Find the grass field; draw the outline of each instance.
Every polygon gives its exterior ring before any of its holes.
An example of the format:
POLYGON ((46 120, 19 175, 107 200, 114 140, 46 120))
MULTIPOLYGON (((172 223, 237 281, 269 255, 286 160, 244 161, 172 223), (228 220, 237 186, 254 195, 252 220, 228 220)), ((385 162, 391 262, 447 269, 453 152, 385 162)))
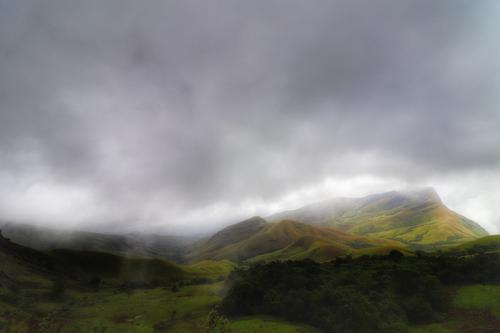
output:
POLYGON ((454 291, 455 295, 452 302, 452 307, 443 319, 441 323, 412 327, 410 333, 463 333, 496 332, 500 332, 500 286, 496 285, 472 285, 462 287, 454 291))
MULTIPOLYGON (((229 261, 204 261, 189 265, 180 265, 156 259, 138 258, 126 258, 104 253, 60 250, 47 252, 36 251, 4 241, 0 250, 0 332, 17 333, 31 332, 44 333, 157 333, 165 332, 178 333, 206 333, 208 313, 221 301, 225 286, 224 279, 237 266, 229 261), (90 276, 99 273, 101 283, 98 288, 89 286, 90 276), (66 268, 70 276, 60 274, 51 269, 51 264, 59 269, 66 268)), ((258 331, 263 332, 315 332, 310 329, 271 319, 246 318, 232 322, 233 333, 258 331)))
POLYGON ((500 318, 500 286, 494 285, 474 285, 472 286, 466 286, 459 289, 456 296, 453 301, 453 306, 459 309, 489 311, 494 314, 498 318, 500 318))
POLYGON ((234 333, 262 333, 266 332, 279 333, 319 333, 319 331, 315 329, 308 326, 302 325, 296 325, 292 324, 279 320, 271 318, 240 318, 242 319, 235 320, 230 323, 230 327, 234 333))
POLYGON ((71 318, 66 330, 73 332, 91 332, 96 329, 106 328, 106 332, 132 332, 136 331, 147 332, 153 332, 155 327, 157 331, 174 332, 201 332, 204 326, 207 314, 211 308, 220 301, 219 291, 222 283, 183 287, 177 293, 163 288, 134 290, 129 296, 125 293, 96 293, 92 298, 87 298, 87 302, 77 306, 68 312, 68 318, 71 318))
MULTIPOLYGON (((97 292, 84 291, 74 287, 68 288, 61 299, 52 300, 46 296, 51 284, 39 277, 31 280, 25 276, 25 283, 32 283, 31 288, 25 288, 20 292, 17 305, 0 300, 0 332, 28 332, 37 324, 40 333, 80 333, 171 332, 176 333, 185 332, 202 333, 206 332, 207 315, 211 308, 221 301, 224 282, 184 286, 174 291, 170 288, 137 289, 127 293, 113 288, 105 288, 97 292), (9 331, 1 329, 9 327, 9 331)), ((410 333, 419 333, 488 332, 500 322, 500 286, 490 285, 473 285, 455 289, 451 312, 443 318, 441 323, 411 327, 410 333)), ((230 320, 229 325, 233 333, 258 333, 262 332, 291 333, 317 333, 318 331, 308 326, 298 325, 267 317, 244 317, 230 320)), ((210 270, 206 263, 194 269, 206 268, 210 270)), ((230 263, 221 263, 222 267, 229 268, 230 263)), ((214 272, 220 273, 220 266, 214 272)))
POLYGON ((470 252, 499 253, 500 251, 500 235, 491 235, 487 236, 468 242, 464 243, 460 245, 449 249, 449 251, 462 252, 466 251, 470 252))
MULTIPOLYGON (((183 333, 187 332, 198 333, 206 332, 207 315, 211 309, 221 301, 221 294, 225 282, 185 286, 174 292, 169 288, 137 289, 127 293, 112 289, 104 289, 97 292, 82 291, 71 289, 67 290, 62 298, 58 300, 42 299, 30 304, 29 300, 47 293, 45 287, 25 293, 25 300, 16 305, 10 305, 0 300, 0 333, 8 327, 10 332, 30 332, 35 325, 40 333, 143 333, 162 332, 183 333)), ((265 332, 288 333, 317 333, 318 331, 306 326, 294 324, 271 318, 248 317, 229 321, 233 333, 256 333, 265 332)))

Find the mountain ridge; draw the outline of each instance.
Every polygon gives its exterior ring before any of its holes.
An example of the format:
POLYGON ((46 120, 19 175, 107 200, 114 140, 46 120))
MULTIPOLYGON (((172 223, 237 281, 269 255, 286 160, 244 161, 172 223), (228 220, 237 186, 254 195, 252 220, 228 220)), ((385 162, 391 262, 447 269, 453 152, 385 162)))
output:
POLYGON ((284 219, 292 219, 300 222, 314 225, 331 226, 351 233, 396 240, 417 246, 429 246, 435 244, 444 244, 448 242, 469 240, 489 234, 482 227, 475 222, 451 210, 445 206, 436 191, 432 188, 425 188, 420 190, 407 192, 400 192, 394 191, 370 195, 359 198, 337 198, 305 206, 300 208, 271 215, 267 220, 274 222, 284 219))
POLYGON ((190 251, 187 256, 189 260, 196 261, 210 258, 216 260, 227 259, 235 261, 255 260, 259 258, 288 259, 284 254, 279 252, 285 249, 293 250, 296 259, 309 257, 320 260, 326 260, 338 256, 357 252, 361 249, 392 248, 403 248, 404 244, 394 241, 349 234, 335 228, 315 226, 306 224, 291 220, 285 220, 274 223, 270 223, 259 217, 254 217, 226 228, 204 243, 199 245, 190 251), (246 226, 258 223, 258 227, 253 233, 244 236, 240 235, 231 237, 225 240, 218 237, 230 232, 235 233, 242 230, 242 226, 246 226), (322 255, 317 251, 330 252, 330 256, 322 255), (242 240, 234 243, 235 237, 242 240))
POLYGON ((481 226, 446 207, 435 190, 429 187, 418 190, 406 192, 393 191, 375 194, 359 198, 336 198, 275 214, 267 218, 255 217, 227 227, 190 249, 187 255, 188 260, 193 261, 207 259, 228 259, 236 261, 261 261, 313 258, 320 261, 329 260, 335 257, 350 254, 355 255, 385 253, 393 249, 402 251, 431 250, 453 246, 488 235, 481 226))
POLYGON ((3 224, 3 234, 18 243, 38 250, 47 251, 62 249, 81 251, 94 251, 132 257, 148 257, 169 259, 179 263, 209 260, 260 261, 312 258, 321 262, 338 256, 385 253, 394 248, 401 251, 432 250, 454 246, 486 236, 487 232, 481 226, 446 207, 435 190, 430 187, 415 191, 405 192, 393 191, 369 195, 361 198, 335 198, 275 214, 267 218, 256 216, 226 227, 206 238, 198 240, 158 235, 112 235, 74 231, 70 232, 26 225, 3 224))

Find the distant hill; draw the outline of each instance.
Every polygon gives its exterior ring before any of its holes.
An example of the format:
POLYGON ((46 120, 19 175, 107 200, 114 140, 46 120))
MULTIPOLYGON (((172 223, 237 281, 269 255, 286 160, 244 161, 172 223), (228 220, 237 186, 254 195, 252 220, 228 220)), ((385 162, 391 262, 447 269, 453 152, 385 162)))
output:
POLYGON ((311 258, 321 261, 347 254, 365 253, 381 251, 385 249, 404 249, 404 244, 395 241, 348 234, 339 230, 327 227, 314 226, 290 220, 286 220, 275 223, 268 223, 260 217, 255 217, 228 227, 213 235, 210 239, 191 250, 187 256, 192 261, 202 260, 210 258, 215 260, 226 259, 237 261, 248 260, 274 260, 311 258))
POLYGON ((489 235, 491 236, 486 236, 475 240, 464 243, 449 249, 450 252, 455 252, 459 254, 474 253, 500 253, 500 235, 489 235))
MULTIPOLYGON (((28 277, 39 276, 43 279, 51 279, 57 276, 76 281, 87 281, 96 276, 100 277, 110 283, 136 282, 143 283, 150 283, 156 281, 160 283, 169 283, 177 281, 204 278, 216 278, 222 275, 226 275, 234 268, 234 264, 227 261, 206 261, 193 265, 180 265, 165 260, 154 258, 125 257, 108 253, 89 251, 79 251, 62 249, 46 251, 40 251, 17 244, 4 236, 0 233, 0 276, 21 277, 28 277)), ((2 282, 0 278, 0 288, 2 282)))
POLYGON ((6 224, 2 226, 5 236, 20 244, 42 251, 51 251, 55 255, 75 256, 66 250, 75 251, 84 256, 92 256, 92 253, 103 252, 122 257, 149 257, 172 260, 178 263, 214 260, 249 261, 263 261, 310 258, 323 261, 348 254, 356 255, 386 253, 393 249, 402 251, 431 250, 451 247, 476 240, 487 235, 486 231, 476 223, 446 207, 432 188, 426 188, 418 191, 406 192, 390 192, 372 195, 361 198, 338 198, 273 215, 266 219, 255 217, 225 228, 208 238, 196 241, 192 238, 138 234, 130 235, 109 235, 78 231, 65 231, 19 224, 6 224))
POLYGON ((435 190, 431 188, 426 188, 418 191, 404 192, 390 192, 372 195, 361 198, 338 198, 269 216, 268 221, 273 222, 289 219, 312 225, 333 227, 352 234, 395 240, 415 248, 421 247, 426 248, 445 246, 462 243, 488 234, 479 224, 451 210, 444 205, 435 190))
POLYGON ((114 235, 80 231, 61 230, 25 224, 9 223, 0 223, 0 228, 5 236, 9 238, 14 242, 35 249, 44 251, 48 250, 65 249, 83 251, 105 252, 125 256, 131 256, 154 257, 163 258, 180 262, 183 258, 183 254, 187 246, 196 240, 196 238, 186 237, 140 234, 114 235))

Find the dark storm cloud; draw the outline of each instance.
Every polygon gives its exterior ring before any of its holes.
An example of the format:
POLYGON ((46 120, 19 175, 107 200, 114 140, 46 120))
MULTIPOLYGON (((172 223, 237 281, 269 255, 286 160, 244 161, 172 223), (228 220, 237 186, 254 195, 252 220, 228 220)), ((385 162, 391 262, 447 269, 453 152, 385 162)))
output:
POLYGON ((124 221, 149 220, 182 220, 182 213, 221 202, 241 202, 257 196, 270 201, 297 187, 318 182, 329 176, 350 177, 360 173, 416 179, 452 173, 497 170, 500 161, 499 104, 500 50, 497 43, 499 4, 494 1, 269 1, 0 1, 0 175, 14 185, 26 180, 83 189, 114 213, 95 213, 92 224, 111 218, 124 221), (165 210, 161 218, 143 212, 165 210))

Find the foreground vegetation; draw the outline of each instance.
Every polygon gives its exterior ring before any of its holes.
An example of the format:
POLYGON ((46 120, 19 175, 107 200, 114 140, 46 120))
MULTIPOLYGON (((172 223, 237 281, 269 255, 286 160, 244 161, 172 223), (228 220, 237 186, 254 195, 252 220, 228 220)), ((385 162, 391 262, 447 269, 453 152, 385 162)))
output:
MULTIPOLYGON (((236 265, 228 261, 204 261, 189 265, 180 265, 157 259, 129 258, 98 252, 61 250, 44 252, 31 249, 0 238, 0 332, 17 333, 101 333, 200 332, 214 332, 208 325, 212 310, 221 302, 225 288, 225 279, 236 265)), ((226 332, 242 333, 259 332, 306 333, 315 331, 307 326, 290 324, 280 320, 254 317, 231 320, 226 327, 226 332)), ((219 329, 224 317, 218 316, 215 329, 219 329)))
MULTIPOLYGON (((498 307, 497 301, 485 301, 489 297, 477 287, 470 289, 460 289, 454 302, 451 291, 459 286, 477 284, 500 284, 500 256, 496 254, 479 254, 466 257, 439 256, 420 254, 416 256, 405 256, 394 250, 389 256, 366 256, 356 259, 348 258, 339 258, 331 262, 320 264, 310 260, 279 262, 255 266, 248 269, 235 271, 230 277, 231 287, 222 304, 222 311, 229 316, 254 315, 272 315, 291 321, 310 324, 325 332, 410 332, 410 326, 420 326, 443 321, 453 305, 462 306, 466 300, 472 308, 487 309, 497 313, 498 307)), ((491 290, 498 291, 497 287, 487 287, 491 296, 491 290)), ((500 325, 493 317, 491 325, 500 325)), ((435 331, 440 326, 434 326, 435 331)))
POLYGON ((405 256, 396 250, 387 255, 369 255, 353 258, 348 256, 320 264, 311 260, 278 262, 249 266, 239 266, 229 261, 202 261, 187 266, 157 259, 123 257, 99 252, 61 250, 44 252, 24 247, 0 238, 0 332, 61 333, 167 332, 218 333, 275 333, 361 332, 462 333, 496 332, 500 326, 500 255, 483 244, 458 251, 434 255, 421 253, 405 256))

